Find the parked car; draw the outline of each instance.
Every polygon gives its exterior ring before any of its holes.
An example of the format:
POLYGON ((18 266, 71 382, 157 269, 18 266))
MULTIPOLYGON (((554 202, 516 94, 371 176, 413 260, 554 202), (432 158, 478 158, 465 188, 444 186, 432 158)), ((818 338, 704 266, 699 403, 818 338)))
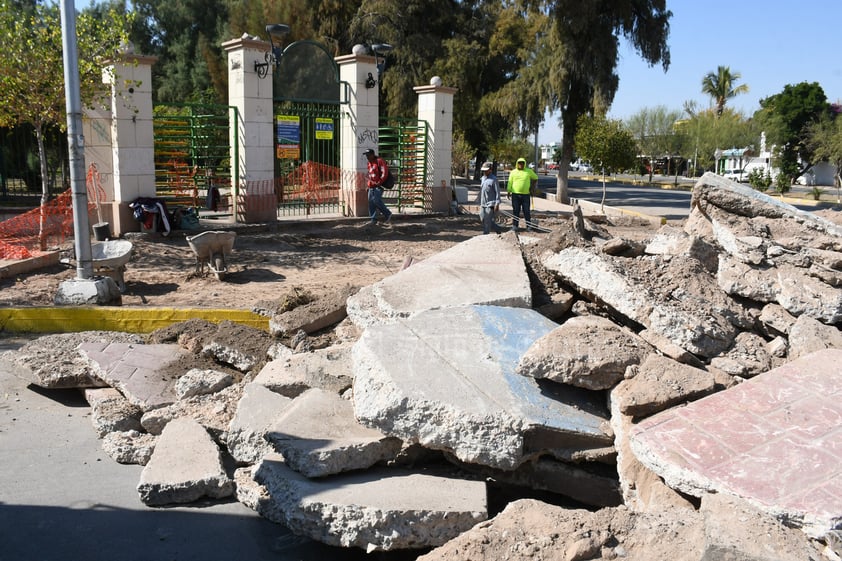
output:
POLYGON ((580 163, 578 167, 578 171, 587 173, 591 173, 593 172, 593 168, 592 167, 589 163, 583 163, 585 162, 581 163, 580 163))
POLYGON ((744 182, 748 181, 747 174, 741 169, 734 169, 732 170, 726 170, 722 176, 723 178, 738 182, 744 182))

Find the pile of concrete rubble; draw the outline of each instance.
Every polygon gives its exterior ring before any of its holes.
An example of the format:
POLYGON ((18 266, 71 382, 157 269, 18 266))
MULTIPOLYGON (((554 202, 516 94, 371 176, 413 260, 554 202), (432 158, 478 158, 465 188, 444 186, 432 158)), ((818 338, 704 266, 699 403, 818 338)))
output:
MULTIPOLYGON (((104 450, 118 462, 145 465, 137 489, 143 503, 154 506, 231 496, 294 532, 331 545, 377 551, 434 548, 423 559, 456 559, 500 539, 499 527, 508 527, 523 540, 536 529, 517 524, 527 510, 546 524, 548 535, 528 537, 550 559, 660 558, 639 532, 658 533, 664 512, 670 512, 673 545, 684 542, 683 559, 839 559, 838 532, 842 518, 838 432, 842 384, 837 365, 842 363, 842 227, 734 183, 706 174, 694 188, 691 215, 681 228, 665 226, 644 243, 607 237, 597 225, 575 213, 567 230, 540 240, 514 234, 478 236, 351 294, 337 294, 335 305, 304 306, 270 320, 270 334, 231 324, 174 326, 153 337, 97 332, 43 336, 11 355, 42 387, 84 388, 104 450), (489 521, 489 486, 512 485, 575 501, 588 509, 567 509, 536 501, 515 501, 489 521), (282 337, 333 329, 335 345, 317 350, 281 344, 282 337), (796 451, 781 457, 791 464, 788 472, 773 465, 787 445, 796 451), (733 537, 744 525, 746 534, 762 527, 766 536, 733 537), (797 485, 785 485, 778 477, 800 478, 797 485), (551 278, 550 285, 535 287, 537 278, 551 278), (537 303, 536 289, 549 297, 537 303)), ((508 548, 508 559, 531 558, 531 548, 508 548)))

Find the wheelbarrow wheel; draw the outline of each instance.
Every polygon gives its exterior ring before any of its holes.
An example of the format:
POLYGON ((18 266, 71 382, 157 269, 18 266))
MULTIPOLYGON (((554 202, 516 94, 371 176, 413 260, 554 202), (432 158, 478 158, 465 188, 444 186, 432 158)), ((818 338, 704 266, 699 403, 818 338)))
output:
POLYGON ((215 255, 213 259, 214 263, 214 272, 218 280, 223 280, 226 272, 225 266, 224 257, 219 255, 215 255))

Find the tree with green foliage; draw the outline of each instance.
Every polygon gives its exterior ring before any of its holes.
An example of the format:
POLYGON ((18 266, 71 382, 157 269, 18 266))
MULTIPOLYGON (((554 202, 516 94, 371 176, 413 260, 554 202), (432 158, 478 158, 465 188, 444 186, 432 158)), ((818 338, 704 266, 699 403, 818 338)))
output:
POLYGON ((805 144, 812 151, 814 162, 826 161, 835 167, 834 182, 837 193, 837 205, 842 205, 842 156, 842 119, 839 115, 839 106, 835 106, 833 112, 808 125, 805 137, 805 144))
POLYGON ((709 72, 702 80, 702 93, 708 95, 713 99, 717 116, 722 115, 727 101, 740 94, 749 92, 749 88, 746 84, 736 85, 736 83, 741 77, 740 73, 731 71, 729 67, 725 66, 718 66, 716 72, 709 72))
MULTIPOLYGON (((26 5, 10 0, 0 0, 0 41, 4 46, 4 53, 0 60, 0 126, 9 127, 27 124, 32 126, 37 141, 42 183, 42 205, 47 202, 49 195, 47 160, 44 139, 50 129, 65 131, 67 127, 61 17, 58 4, 35 2, 26 5)), ((130 17, 114 9, 97 17, 84 12, 76 17, 77 42, 81 101, 90 107, 99 101, 103 93, 102 74, 106 59, 113 59, 127 42, 130 17)))
POLYGON ((628 169, 634 165, 637 157, 637 146, 633 135, 626 129, 621 121, 607 119, 601 115, 594 116, 582 115, 578 123, 576 140, 577 152, 580 157, 590 162, 596 170, 600 170, 602 177, 602 185, 603 189, 601 206, 604 207, 606 192, 606 173, 611 174, 617 171, 628 169))
POLYGON ((574 150, 579 151, 574 145, 580 116, 607 111, 620 84, 616 70, 619 59, 619 48, 621 37, 650 65, 661 63, 665 72, 669 67, 670 55, 667 43, 671 14, 664 0, 594 0, 583 2, 579 0, 526 0, 525 4, 549 15, 545 40, 541 44, 544 48, 536 54, 536 60, 528 60, 527 64, 547 70, 524 75, 537 81, 539 86, 525 89, 534 95, 537 91, 545 101, 547 111, 560 110, 563 133, 562 142, 562 159, 557 181, 556 199, 561 202, 569 202, 567 191, 568 164, 571 160, 574 150))
POLYGON ((778 165, 782 184, 787 180, 789 185, 813 163, 814 159, 812 145, 808 140, 810 126, 830 114, 831 107, 821 86, 817 83, 804 82, 794 85, 786 85, 782 92, 760 100, 761 109, 753 116, 764 128, 770 141, 778 146, 779 154, 778 165))
MULTIPOLYGON (((641 155, 651 161, 657 158, 666 158, 673 164, 674 157, 681 154, 681 148, 684 141, 683 134, 684 128, 675 126, 680 120, 681 112, 677 110, 670 110, 665 106, 661 105, 653 108, 643 108, 627 120, 625 125, 636 140, 641 155)), ((649 180, 651 183, 653 170, 650 164, 649 169, 649 180)))

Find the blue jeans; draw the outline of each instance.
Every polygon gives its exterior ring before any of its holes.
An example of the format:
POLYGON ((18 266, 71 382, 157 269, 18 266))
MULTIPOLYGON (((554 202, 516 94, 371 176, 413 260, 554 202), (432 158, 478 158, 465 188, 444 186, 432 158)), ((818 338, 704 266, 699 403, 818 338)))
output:
POLYGON ((512 193, 511 197, 513 213, 513 222, 512 224, 513 228, 518 228, 519 224, 519 215, 522 209, 524 217, 528 227, 531 221, 531 195, 527 194, 522 194, 512 193))
POLYGON ((369 213, 371 222, 375 224, 377 217, 377 212, 378 210, 383 214, 384 219, 388 219, 392 213, 385 204, 382 199, 382 195, 383 191, 382 188, 377 187, 368 189, 368 195, 369 213))

